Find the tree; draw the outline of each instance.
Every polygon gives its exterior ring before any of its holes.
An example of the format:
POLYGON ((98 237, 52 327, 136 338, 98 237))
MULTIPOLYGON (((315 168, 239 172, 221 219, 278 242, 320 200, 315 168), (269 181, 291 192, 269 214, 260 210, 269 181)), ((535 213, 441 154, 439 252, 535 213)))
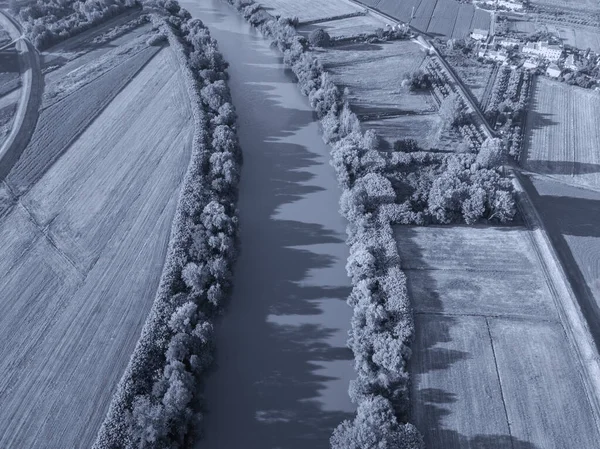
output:
POLYGON ((399 423, 394 415, 390 402, 381 396, 376 396, 365 400, 360 403, 357 410, 357 415, 353 421, 345 421, 335 429, 330 441, 332 449, 420 449, 424 448, 423 438, 413 425, 399 423))
POLYGON ((468 116, 466 112, 461 97, 456 93, 452 93, 442 101, 439 111, 439 113, 443 120, 449 125, 453 127, 457 127, 468 122, 468 116))
POLYGON ((398 139, 394 144, 394 150, 404 152, 412 152, 421 151, 417 141, 413 139, 398 139))
POLYGON ((428 75, 423 70, 419 69, 414 71, 409 74, 405 75, 405 79, 407 80, 410 91, 415 91, 429 89, 431 86, 431 82, 428 75))
POLYGON ((322 28, 317 29, 312 31, 309 35, 308 39, 310 44, 316 47, 326 47, 330 44, 331 38, 329 34, 322 28))
POLYGON ((480 167, 488 169, 495 168, 501 165, 504 156, 503 149, 502 140, 498 138, 488 138, 483 143, 477 156, 476 161, 480 167))

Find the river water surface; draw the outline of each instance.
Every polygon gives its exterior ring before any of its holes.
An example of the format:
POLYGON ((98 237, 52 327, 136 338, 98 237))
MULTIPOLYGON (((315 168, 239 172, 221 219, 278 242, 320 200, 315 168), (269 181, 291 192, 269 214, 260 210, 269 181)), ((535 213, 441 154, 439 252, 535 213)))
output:
POLYGON ((344 419, 351 417, 354 409, 347 395, 348 383, 354 376, 352 355, 346 344, 352 311, 345 301, 351 288, 344 269, 348 251, 345 241, 345 223, 338 212, 339 190, 333 169, 328 164, 329 150, 322 140, 316 120, 306 98, 301 95, 290 74, 284 69, 280 55, 227 4, 218 0, 182 0, 180 4, 207 25, 230 66, 230 88, 238 115, 239 134, 244 160, 239 196, 241 253, 235 268, 234 289, 230 305, 217 331, 217 369, 205 384, 207 411, 204 436, 196 448, 217 449, 326 449, 332 430, 344 419))

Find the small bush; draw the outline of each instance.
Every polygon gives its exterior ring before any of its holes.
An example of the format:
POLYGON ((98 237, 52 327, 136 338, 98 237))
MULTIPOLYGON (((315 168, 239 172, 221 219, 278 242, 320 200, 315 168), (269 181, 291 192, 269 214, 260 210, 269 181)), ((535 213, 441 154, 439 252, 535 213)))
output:
POLYGON ((153 35, 147 40, 147 44, 151 46, 160 46, 167 42, 167 38, 165 34, 161 33, 157 33, 153 35))
POLYGON ((309 42, 312 46, 319 47, 326 47, 330 45, 331 38, 329 34, 322 28, 317 28, 319 29, 314 30, 310 33, 308 38, 309 42))

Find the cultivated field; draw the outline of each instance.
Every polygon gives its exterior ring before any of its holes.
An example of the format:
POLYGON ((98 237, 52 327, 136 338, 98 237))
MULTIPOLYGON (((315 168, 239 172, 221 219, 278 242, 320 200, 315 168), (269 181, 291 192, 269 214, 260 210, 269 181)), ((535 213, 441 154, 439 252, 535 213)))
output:
POLYGON ((279 15, 283 17, 296 17, 302 22, 325 19, 360 12, 361 8, 345 0, 306 0, 299 2, 284 0, 261 0, 260 3, 267 11, 273 15, 279 15))
POLYGON ((398 226, 396 230, 398 244, 415 312, 416 339, 411 360, 413 421, 424 434, 427 448, 549 448, 594 447, 600 437, 593 410, 589 403, 575 352, 566 338, 550 287, 553 280, 545 275, 544 262, 538 260, 527 229, 520 227, 416 227, 398 226))
POLYGON ((600 188, 600 116, 597 112, 600 104, 600 95, 596 92, 551 81, 543 77, 538 77, 527 117, 526 135, 523 164, 525 168, 540 173, 550 175, 564 182, 600 188))
POLYGON ((475 28, 489 29, 491 21, 490 13, 476 9, 473 5, 465 3, 459 3, 454 0, 408 0, 404 1, 392 0, 358 0, 363 4, 374 7, 380 11, 401 21, 407 23, 421 31, 426 32, 434 36, 441 36, 457 38, 464 38, 475 28))
POLYGON ((573 10, 598 11, 600 8, 597 0, 570 0, 566 2, 563 0, 531 0, 532 5, 547 6, 562 8, 567 7, 573 10))
POLYGON ((374 34, 379 29, 385 29, 386 24, 392 21, 386 21, 379 17, 371 14, 348 18, 322 22, 317 24, 302 26, 298 28, 299 33, 306 36, 314 29, 323 28, 331 37, 349 37, 364 34, 374 34))
MULTIPOLYGON (((2 406, 0 421, 0 447, 39 448, 90 447, 103 420, 110 400, 129 358, 152 303, 161 274, 180 183, 188 163, 192 131, 191 114, 174 55, 166 49, 157 54, 90 124, 77 128, 83 132, 71 145, 60 139, 39 148, 54 150, 55 146, 67 151, 51 163, 32 153, 23 154, 24 164, 38 167, 35 177, 17 167, 7 183, 19 182, 18 192, 27 192, 0 220, 0 237, 4 255, 0 260, 0 288, 3 292, 0 301, 0 338, 3 343, 0 354, 0 399, 2 406)), ((71 130, 65 125, 66 115, 48 121, 46 139, 54 139, 56 129, 71 130)), ((4 187, 0 192, 0 205, 15 201, 4 187)), ((104 107, 95 98, 85 108, 104 107)), ((117 82, 118 77, 101 83, 96 88, 117 82)), ((56 104, 66 102, 85 87, 56 104)))
POLYGON ((549 31, 559 36, 564 43, 583 50, 589 48, 596 52, 600 52, 600 33, 598 29, 589 27, 575 27, 568 24, 563 25, 553 24, 548 24, 547 26, 549 31))

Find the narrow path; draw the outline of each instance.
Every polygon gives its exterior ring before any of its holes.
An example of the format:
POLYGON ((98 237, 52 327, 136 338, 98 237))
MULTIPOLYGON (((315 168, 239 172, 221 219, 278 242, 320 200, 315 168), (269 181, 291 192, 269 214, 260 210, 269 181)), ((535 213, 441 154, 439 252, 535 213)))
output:
POLYGON ((217 370, 205 384, 207 414, 204 438, 198 442, 196 448, 301 449, 328 449, 331 432, 341 421, 352 416, 354 408, 348 397, 348 382, 355 376, 351 351, 345 346, 352 312, 345 302, 351 288, 344 267, 348 253, 344 222, 338 212, 339 190, 329 159, 329 151, 322 140, 317 122, 307 101, 283 66, 280 54, 271 49, 268 41, 251 29, 232 7, 221 1, 184 0, 180 4, 208 26, 230 66, 230 87, 238 115, 239 135, 244 158, 239 198, 241 253, 235 268, 234 289, 230 305, 217 331, 217 370))

